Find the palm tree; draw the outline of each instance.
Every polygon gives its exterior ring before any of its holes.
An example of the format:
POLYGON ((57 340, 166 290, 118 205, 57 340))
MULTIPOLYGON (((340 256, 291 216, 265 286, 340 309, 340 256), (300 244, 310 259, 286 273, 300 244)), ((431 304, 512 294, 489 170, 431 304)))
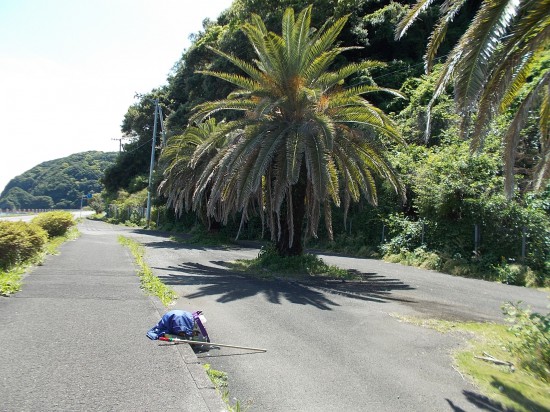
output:
POLYGON ((238 67, 245 74, 235 74, 207 71, 201 72, 227 81, 238 87, 226 99, 204 103, 195 108, 191 121, 199 124, 217 112, 228 110, 244 112, 244 116, 213 131, 206 140, 197 146, 188 166, 201 172, 194 179, 193 205, 196 209, 202 200, 207 199, 207 213, 225 223, 230 215, 240 212, 244 223, 253 209, 257 209, 269 228, 279 254, 284 256, 301 254, 304 222, 307 234, 316 236, 322 212, 331 238, 331 204, 347 206, 363 194, 372 205, 377 203, 375 175, 386 179, 402 194, 402 184, 375 140, 376 135, 384 136, 388 142, 402 142, 399 134, 390 118, 366 100, 363 95, 379 91, 398 92, 371 85, 344 87, 344 80, 350 76, 382 64, 370 61, 349 64, 335 71, 327 71, 341 53, 354 47, 332 47, 348 17, 341 18, 331 25, 327 24, 317 31, 310 27, 311 5, 296 16, 292 9, 286 9, 282 21, 282 36, 268 32, 260 17, 255 15, 242 27, 258 58, 252 64, 215 49, 211 49, 238 67))
MULTIPOLYGON (((217 226, 217 221, 213 222, 209 220, 206 210, 207 199, 199 197, 192 198, 196 188, 196 183, 201 172, 208 162, 216 153, 218 147, 212 147, 210 151, 206 152, 201 161, 191 167, 189 163, 197 147, 205 141, 220 127, 212 117, 206 121, 195 126, 191 125, 186 128, 183 134, 171 137, 161 154, 160 163, 165 165, 163 173, 164 177, 158 188, 159 195, 164 195, 167 199, 167 206, 172 207, 177 215, 181 215, 184 211, 195 210, 203 222, 209 226, 217 226)), ((223 145, 221 138, 218 145, 223 145)))
MULTIPOLYGON (((534 171, 532 186, 537 191, 550 176, 550 137, 548 125, 550 120, 549 97, 550 72, 548 63, 536 79, 529 78, 533 65, 542 60, 549 60, 548 48, 550 40, 550 0, 482 0, 476 15, 464 34, 446 58, 430 107, 449 83, 453 82, 458 111, 462 118, 461 131, 464 136, 471 130, 472 141, 471 146, 474 152, 482 147, 484 138, 494 118, 512 108, 513 115, 503 136, 504 153, 503 158, 505 173, 505 192, 510 199, 514 190, 514 164, 521 131, 533 109, 540 108, 540 150, 539 161, 534 171), (472 130, 468 126, 475 112, 475 122, 472 130)), ((441 6, 441 16, 430 37, 425 57, 426 71, 430 71, 449 25, 467 0, 445 0, 441 6)), ((396 39, 401 38, 413 22, 432 4, 434 0, 418 0, 396 29, 396 39)), ((430 127, 428 121, 427 136, 430 127)))

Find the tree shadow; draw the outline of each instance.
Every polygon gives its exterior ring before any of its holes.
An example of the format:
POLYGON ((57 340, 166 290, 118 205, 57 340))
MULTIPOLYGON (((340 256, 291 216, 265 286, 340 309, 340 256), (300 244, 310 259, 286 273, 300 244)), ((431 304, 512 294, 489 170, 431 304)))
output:
POLYGON ((228 266, 227 262, 215 261, 216 267, 190 262, 164 268, 154 268, 170 272, 158 276, 161 281, 167 285, 176 286, 192 285, 197 287, 198 291, 184 296, 191 299, 207 296, 218 296, 216 300, 223 303, 243 299, 260 294, 264 296, 267 302, 275 304, 281 304, 282 298, 297 305, 310 305, 323 310, 330 310, 338 304, 326 296, 327 292, 362 300, 382 303, 391 300, 405 301, 391 295, 393 290, 408 290, 413 288, 396 279, 391 279, 372 273, 361 274, 362 279, 357 281, 344 281, 312 277, 306 281, 281 279, 271 280, 264 280, 248 276, 219 266, 228 266))
POLYGON ((515 409, 511 409, 504 406, 499 402, 492 400, 486 396, 470 391, 464 390, 463 393, 467 400, 481 410, 493 411, 502 412, 515 412, 515 409))
POLYGON ((216 302, 225 303, 262 294, 268 302, 275 304, 281 304, 281 300, 285 299, 292 303, 302 305, 310 305, 323 310, 330 310, 338 304, 327 298, 321 293, 300 285, 249 278, 228 270, 223 269, 192 262, 187 262, 174 267, 170 265, 167 269, 173 272, 184 272, 179 274, 173 273, 158 276, 163 283, 173 286, 180 285, 190 285, 197 286, 197 291, 183 296, 192 299, 208 296, 218 296, 216 302))
POLYGON ((512 400, 523 406, 526 410, 540 412, 550 412, 550 405, 545 406, 538 403, 524 396, 521 392, 514 388, 502 382, 498 379, 493 376, 493 380, 491 383, 492 386, 500 390, 503 395, 512 400))
POLYGON ((450 399, 446 398, 446 400, 451 408, 454 412, 466 412, 465 410, 455 405, 450 399))
MULTIPOLYGON (((501 393, 524 407, 526 410, 536 412, 550 412, 549 408, 539 404, 526 397, 520 392, 513 388, 505 384, 493 377, 493 381, 491 385, 499 389, 501 393)), ((504 412, 515 412, 517 409, 506 407, 499 402, 491 399, 486 396, 473 392, 464 390, 463 393, 467 400, 481 410, 504 412)), ((457 412, 463 411, 463 409, 456 407, 448 398, 447 400, 453 410, 457 412)))
POLYGON ((306 280, 300 281, 301 284, 331 293, 362 300, 366 300, 378 302, 393 301, 415 304, 414 300, 404 298, 393 295, 395 291, 415 290, 414 288, 399 279, 390 278, 376 273, 366 273, 355 270, 348 270, 353 273, 357 280, 352 280, 332 279, 321 277, 311 277, 306 280))

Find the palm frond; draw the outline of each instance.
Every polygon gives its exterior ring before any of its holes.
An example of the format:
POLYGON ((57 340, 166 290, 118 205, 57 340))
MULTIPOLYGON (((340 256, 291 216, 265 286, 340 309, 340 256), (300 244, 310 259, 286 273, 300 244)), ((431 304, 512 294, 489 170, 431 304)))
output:
POLYGON ((407 14, 398 24, 395 31, 395 39, 400 40, 404 35, 410 26, 414 23, 421 13, 425 11, 432 4, 434 0, 419 0, 410 10, 407 14))
POLYGON ((301 11, 296 18, 295 22, 292 29, 291 39, 291 43, 293 47, 295 47, 297 53, 300 53, 298 57, 304 58, 303 53, 308 42, 308 37, 310 33, 311 16, 312 8, 312 4, 301 11))
POLYGON ((317 79, 317 82, 322 85, 323 88, 327 89, 334 86, 350 76, 359 72, 375 68, 385 67, 386 63, 375 61, 370 61, 368 60, 360 63, 351 63, 347 65, 335 72, 315 73, 315 76, 309 68, 306 72, 306 78, 317 79))
POLYGON ((538 99, 540 99, 540 94, 550 83, 550 72, 547 72, 540 80, 536 86, 527 94, 521 103, 515 115, 507 129, 503 139, 505 145, 503 157, 504 169, 504 184, 506 196, 511 199, 514 189, 514 164, 516 157, 516 151, 520 138, 520 133, 528 117, 529 112, 538 99))
MULTIPOLYGON (((310 53, 306 54, 303 58, 300 68, 301 71, 306 70, 318 56, 325 54, 332 46, 345 25, 349 16, 344 16, 339 19, 322 33, 309 48, 310 53)), ((341 52, 348 48, 340 48, 341 52)))
POLYGON ((194 112, 189 119, 190 123, 200 123, 212 115, 220 111, 230 110, 247 111, 254 110, 255 106, 253 101, 248 100, 220 100, 218 101, 208 102, 198 105, 194 108, 194 112))
POLYGON ((202 74, 212 76, 224 80, 237 86, 243 89, 248 92, 258 90, 262 87, 258 83, 254 81, 249 78, 239 75, 230 73, 219 72, 206 70, 200 70, 195 73, 202 74))
POLYGON ((335 107, 341 102, 349 101, 349 98, 366 94, 382 92, 388 93, 400 98, 406 99, 406 96, 398 90, 376 86, 364 85, 344 89, 333 94, 331 94, 331 102, 333 101, 335 107))
POLYGON ((424 57, 426 74, 427 73, 431 72, 438 50, 446 35, 448 26, 454 19, 463 6, 468 0, 446 0, 441 7, 441 11, 442 15, 431 34, 426 50, 426 53, 424 57))
MULTIPOLYGON (((336 57, 346 50, 357 49, 361 47, 341 47, 339 48, 335 48, 329 51, 317 55, 307 66, 302 69, 303 76, 309 84, 319 83, 324 84, 318 80, 323 75, 330 65, 334 63, 336 57)), ((329 80, 328 76, 324 75, 325 81, 329 80)), ((333 77, 339 75, 335 73, 333 77)), ((356 73, 354 71, 350 74, 356 73)), ((328 85, 324 87, 329 87, 328 85)))
POLYGON ((229 54, 222 51, 209 46, 207 48, 222 57, 229 61, 242 70, 251 77, 251 79, 261 84, 262 74, 257 68, 247 62, 229 54))
POLYGON ((533 189, 538 192, 543 186, 544 182, 550 180, 550 86, 546 84, 543 88, 543 97, 541 105, 539 125, 541 135, 540 142, 540 159, 534 170, 533 177, 533 189))
POLYGON ((511 22, 516 17, 520 0, 507 0, 505 1, 487 1, 483 2, 478 12, 457 46, 462 50, 461 60, 457 64, 457 69, 454 83, 455 89, 455 99, 462 114, 472 111, 479 96, 486 82, 489 69, 489 63, 502 37, 508 30, 511 22))

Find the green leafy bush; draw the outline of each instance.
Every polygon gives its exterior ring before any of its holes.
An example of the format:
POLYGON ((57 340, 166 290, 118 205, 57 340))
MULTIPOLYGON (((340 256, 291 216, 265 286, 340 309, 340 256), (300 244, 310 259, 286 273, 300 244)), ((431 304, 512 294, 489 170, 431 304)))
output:
POLYGON ((47 240, 48 236, 47 232, 39 226, 33 223, 0 221, 0 268, 5 269, 30 259, 38 255, 42 250, 47 240))
POLYGON ((550 313, 543 315, 539 313, 533 313, 529 310, 521 307, 521 301, 515 304, 509 302, 503 306, 503 312, 507 317, 507 321, 513 324, 509 329, 518 339, 518 341, 509 343, 508 348, 511 352, 520 358, 521 366, 537 375, 546 381, 550 383, 550 313))
POLYGON ((536 277, 533 272, 529 267, 523 265, 517 264, 507 264, 504 260, 501 265, 494 267, 498 275, 498 280, 503 283, 508 284, 520 286, 525 286, 528 278, 532 279, 530 286, 537 286, 536 277))
MULTIPOLYGON (((256 259, 248 260, 248 270, 253 270, 266 271, 273 274, 280 275, 293 275, 290 277, 326 276, 340 278, 353 278, 354 275, 343 269, 333 266, 328 265, 320 258, 311 254, 306 254, 295 256, 281 257, 277 252, 273 245, 262 247, 256 259)), ((240 262, 246 262, 241 260, 240 262)))
POLYGON ((48 212, 40 214, 32 220, 32 224, 33 223, 43 228, 48 234, 49 238, 65 235, 69 228, 75 225, 75 222, 73 216, 70 212, 58 211, 54 212, 48 212))

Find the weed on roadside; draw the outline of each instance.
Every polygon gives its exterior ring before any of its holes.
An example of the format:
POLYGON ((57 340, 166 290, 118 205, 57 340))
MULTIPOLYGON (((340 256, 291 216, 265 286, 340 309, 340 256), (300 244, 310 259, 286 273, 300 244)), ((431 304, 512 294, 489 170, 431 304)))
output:
POLYGON ((231 403, 230 396, 229 392, 227 388, 228 384, 228 376, 226 372, 221 371, 213 369, 210 364, 204 364, 202 365, 211 381, 218 392, 221 396, 223 401, 227 408, 228 412, 243 412, 247 410, 252 405, 248 404, 245 408, 239 400, 234 400, 234 404, 231 403))
POLYGON ((138 273, 141 283, 141 288, 150 294, 159 298, 163 305, 168 306, 179 297, 174 290, 166 285, 156 276, 152 272, 151 268, 146 263, 144 259, 145 250, 143 246, 137 242, 123 236, 118 236, 118 242, 124 246, 128 247, 139 267, 138 273))

